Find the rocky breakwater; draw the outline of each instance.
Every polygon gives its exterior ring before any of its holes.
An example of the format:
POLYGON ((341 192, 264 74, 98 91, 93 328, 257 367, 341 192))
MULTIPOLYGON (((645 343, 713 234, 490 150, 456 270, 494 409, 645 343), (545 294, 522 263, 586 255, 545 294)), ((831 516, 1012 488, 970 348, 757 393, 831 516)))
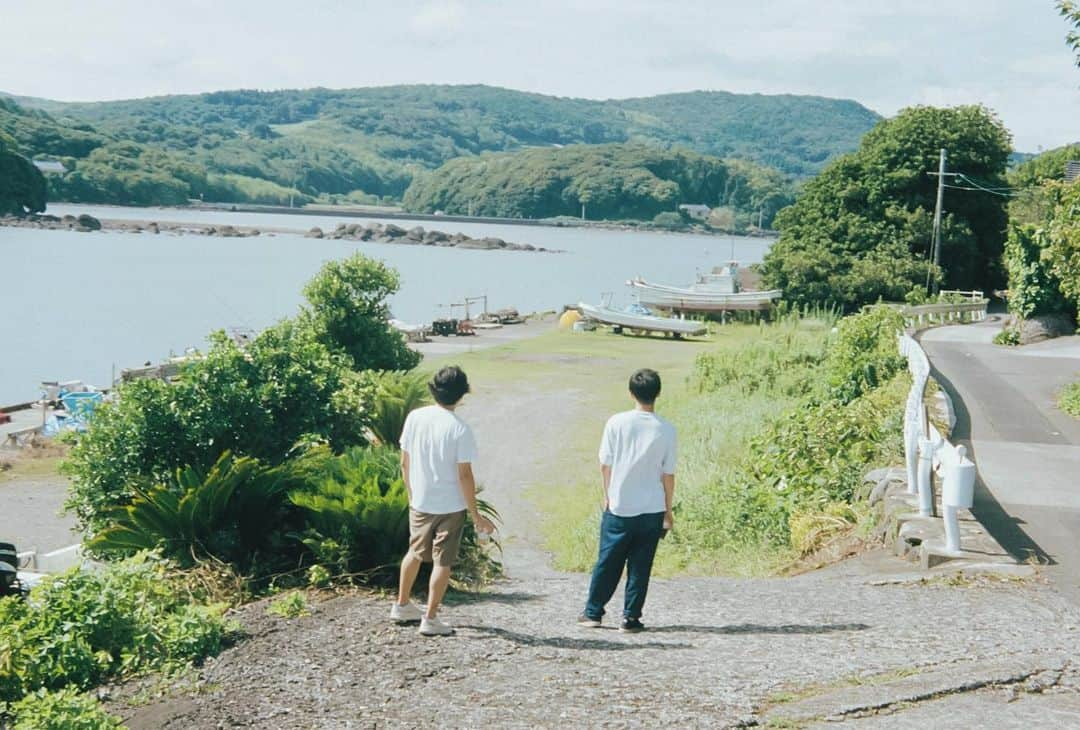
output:
POLYGON ((114 219, 98 219, 87 214, 57 216, 47 215, 11 216, 0 218, 0 226, 57 230, 70 230, 82 232, 108 231, 157 234, 161 233, 201 235, 223 237, 244 237, 259 236, 262 232, 256 228, 239 226, 189 223, 166 223, 114 219))
POLYGON ((320 227, 313 227, 305 234, 307 238, 364 241, 405 245, 417 245, 460 248, 465 249, 540 252, 554 252, 552 250, 527 244, 512 243, 496 237, 473 238, 463 233, 450 234, 435 230, 426 230, 420 226, 407 229, 392 223, 385 224, 375 223, 366 225, 341 223, 332 231, 324 232, 320 227))
POLYGON ((11 227, 36 228, 41 229, 62 229, 86 232, 101 230, 103 226, 100 220, 92 216, 84 214, 79 216, 67 215, 61 217, 49 215, 7 216, 0 218, 0 225, 11 227))

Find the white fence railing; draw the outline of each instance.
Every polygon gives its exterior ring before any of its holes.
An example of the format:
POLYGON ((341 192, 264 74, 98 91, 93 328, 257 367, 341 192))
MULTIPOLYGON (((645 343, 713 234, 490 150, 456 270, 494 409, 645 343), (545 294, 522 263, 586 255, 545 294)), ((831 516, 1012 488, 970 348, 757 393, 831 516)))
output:
MULTIPOLYGON (((951 322, 973 322, 985 320, 987 316, 987 310, 988 300, 980 296, 969 301, 957 303, 940 303, 906 306, 901 309, 907 326, 918 329, 931 324, 941 324, 951 322)), ((952 292, 965 295, 981 294, 981 292, 952 292)))
POLYGON ((930 421, 925 403, 925 394, 931 371, 929 361, 923 348, 908 334, 899 335, 899 350, 907 359, 913 382, 906 404, 904 422, 904 441, 908 490, 910 494, 917 495, 920 515, 924 517, 934 516, 933 474, 937 473, 941 481, 941 500, 946 538, 946 550, 953 553, 961 552, 958 513, 960 509, 970 509, 973 505, 976 470, 972 461, 967 458, 965 447, 952 445, 930 421))

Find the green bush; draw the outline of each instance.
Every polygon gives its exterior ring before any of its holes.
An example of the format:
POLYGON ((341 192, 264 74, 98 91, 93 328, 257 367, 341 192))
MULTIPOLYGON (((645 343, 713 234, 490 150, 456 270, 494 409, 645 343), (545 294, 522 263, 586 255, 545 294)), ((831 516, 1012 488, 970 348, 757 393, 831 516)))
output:
POLYGON ((1006 346, 1017 346, 1020 344, 1021 334, 1019 328, 1014 326, 1006 327, 996 334, 993 340, 994 344, 1006 346))
POLYGON ((1080 382, 1076 382, 1068 386, 1064 389, 1059 397, 1059 406, 1061 410, 1076 418, 1080 418, 1080 382))
POLYGON ((16 720, 11 730, 118 730, 124 727, 119 719, 105 712, 94 698, 81 693, 75 689, 68 688, 52 692, 42 689, 28 695, 11 706, 10 711, 16 720))
POLYGON ((207 473, 195 467, 179 468, 171 482, 143 490, 136 489, 136 499, 112 513, 109 526, 87 544, 92 550, 111 554, 160 549, 164 555, 185 566, 212 559, 231 564, 242 574, 269 571, 296 556, 283 534, 287 522, 287 493, 301 481, 290 464, 271 468, 250 457, 235 457, 227 450, 207 473))
POLYGON ((263 332, 244 350, 222 333, 215 333, 207 355, 186 365, 173 385, 158 381, 135 381, 118 388, 118 401, 98 407, 87 432, 79 438, 64 466, 73 479, 67 506, 74 511, 88 536, 109 526, 108 514, 115 508, 129 504, 139 492, 169 480, 177 469, 188 467, 207 472, 226 449, 274 464, 283 462, 300 439, 314 435, 337 449, 364 442, 373 394, 371 384, 310 336, 287 322, 263 332))
POLYGON ((411 411, 431 403, 431 397, 427 387, 425 374, 396 371, 385 371, 374 376, 376 393, 375 406, 370 428, 378 443, 395 448, 398 447, 406 418, 411 411))
MULTIPOLYGON (((326 462, 321 475, 290 495, 291 501, 304 512, 307 528, 301 536, 316 562, 340 577, 368 583, 392 583, 396 578, 398 565, 407 548, 409 531, 408 521, 409 499, 401 477, 399 452, 390 446, 353 448, 326 462)), ((499 565, 479 542, 474 526, 468 521, 454 577, 458 583, 479 583, 500 573, 499 565)), ((479 510, 494 521, 499 518, 493 508, 482 500, 478 500, 479 510)))
POLYGON ((97 571, 72 570, 47 580, 32 591, 29 602, 12 598, 0 599, 0 702, 15 702, 40 689, 88 689, 110 677, 128 675, 151 669, 181 667, 218 652, 227 633, 222 617, 224 606, 199 604, 182 576, 171 573, 168 564, 143 554, 97 571))
POLYGON ((897 309, 883 305, 875 305, 858 314, 845 318, 838 323, 836 340, 831 344, 825 364, 831 397, 846 403, 890 380, 893 375, 905 367, 905 359, 899 354, 897 337, 904 329, 903 315, 897 309))
POLYGON ((1008 299, 1009 311, 1021 318, 1027 318, 1038 315, 1068 312, 1069 305, 1061 291, 1061 282, 1053 271, 1048 230, 1032 225, 1021 225, 1011 224, 1005 247, 1004 260, 1008 274, 1008 299))

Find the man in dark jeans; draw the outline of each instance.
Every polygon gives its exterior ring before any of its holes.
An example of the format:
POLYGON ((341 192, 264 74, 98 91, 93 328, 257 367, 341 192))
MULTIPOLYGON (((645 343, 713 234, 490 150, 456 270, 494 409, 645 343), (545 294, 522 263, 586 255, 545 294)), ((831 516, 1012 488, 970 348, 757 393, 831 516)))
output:
POLYGON ((645 629, 640 620, 647 593, 652 565, 659 540, 673 525, 672 506, 676 452, 676 433, 672 424, 654 414, 654 405, 661 389, 661 379, 655 371, 643 368, 631 375, 629 389, 636 405, 634 409, 611 416, 605 427, 599 452, 604 500, 598 559, 593 571, 585 610, 578 620, 580 627, 600 628, 607 603, 614 593, 625 567, 627 572, 623 617, 620 632, 635 633, 645 629))

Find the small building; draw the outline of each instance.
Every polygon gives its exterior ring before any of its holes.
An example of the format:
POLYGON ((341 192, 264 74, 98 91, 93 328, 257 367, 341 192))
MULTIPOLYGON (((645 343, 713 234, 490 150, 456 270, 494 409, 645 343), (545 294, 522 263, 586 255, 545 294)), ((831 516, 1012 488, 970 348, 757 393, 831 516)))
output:
POLYGON ((711 211, 709 206, 701 204, 680 204, 678 207, 680 211, 684 212, 692 218, 699 220, 703 220, 707 219, 711 211))
POLYGON ((1080 179, 1080 161, 1076 160, 1066 162, 1065 167, 1064 175, 1066 182, 1073 183, 1080 179))
POLYGON ((61 162, 50 160, 34 160, 33 163, 42 174, 63 174, 67 172, 67 170, 61 162))

